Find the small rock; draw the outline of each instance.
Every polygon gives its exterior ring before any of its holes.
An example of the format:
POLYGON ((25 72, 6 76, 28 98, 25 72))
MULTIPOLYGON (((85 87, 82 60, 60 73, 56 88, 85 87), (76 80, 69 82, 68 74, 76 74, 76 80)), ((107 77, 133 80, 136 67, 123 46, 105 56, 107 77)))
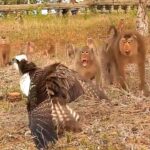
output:
POLYGON ((7 98, 8 101, 13 102, 19 101, 23 98, 21 98, 21 94, 18 92, 11 92, 13 93, 8 93, 7 98))
POLYGON ((138 132, 138 128, 134 127, 130 130, 132 130, 133 134, 137 134, 138 132))

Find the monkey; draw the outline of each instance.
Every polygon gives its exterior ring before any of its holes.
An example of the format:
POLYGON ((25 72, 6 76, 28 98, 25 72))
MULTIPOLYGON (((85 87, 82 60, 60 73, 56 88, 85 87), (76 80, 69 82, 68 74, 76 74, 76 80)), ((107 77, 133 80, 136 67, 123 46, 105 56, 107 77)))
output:
POLYGON ((73 60, 74 58, 75 60, 76 49, 74 45, 70 43, 69 43, 67 44, 66 45, 66 57, 73 60))
POLYGON ((49 57, 54 57, 56 52, 55 49, 56 49, 54 44, 51 42, 47 42, 45 53, 47 57, 51 56, 49 57))
POLYGON ((124 19, 120 19, 120 21, 117 27, 117 30, 116 27, 113 25, 111 25, 108 30, 107 33, 107 38, 105 42, 106 44, 104 45, 108 48, 105 50, 108 50, 112 43, 113 42, 115 41, 113 40, 115 36, 116 37, 118 33, 123 33, 123 32, 125 28, 125 24, 124 19))
POLYGON ((125 71, 125 66, 132 63, 137 64, 140 78, 140 83, 139 88, 140 90, 144 90, 145 86, 145 61, 146 53, 144 41, 142 35, 135 31, 127 31, 119 35, 115 42, 113 46, 117 68, 118 68, 119 77, 119 81, 124 90, 125 88, 126 90, 125 78, 125 74, 124 69, 125 71))
POLYGON ((120 33, 124 32, 125 28, 125 22, 123 18, 121 19, 119 20, 121 21, 119 21, 117 29, 119 33, 120 33))
POLYGON ((15 16, 15 20, 21 25, 24 24, 24 20, 22 14, 19 12, 18 11, 16 18, 15 16))
POLYGON ((114 42, 114 38, 112 38, 117 36, 117 30, 114 25, 111 25, 108 30, 107 35, 106 42, 105 40, 106 45, 105 43, 106 50, 107 52, 110 46, 111 48, 112 43, 114 42))
POLYGON ((117 80, 120 84, 123 89, 127 90, 127 85, 125 81, 125 66, 132 63, 137 64, 139 73, 140 80, 139 89, 145 91, 145 59, 146 53, 144 41, 142 35, 135 31, 125 31, 121 33, 119 33, 115 27, 114 25, 111 29, 115 33, 111 38, 112 41, 108 49, 106 48, 104 49, 107 49, 107 52, 103 50, 104 58, 108 60, 105 64, 106 67, 108 72, 109 76, 108 76, 112 83, 114 82, 112 78, 116 76, 117 80), (115 75, 113 72, 113 67, 115 71, 115 75), (113 77, 110 76, 112 75, 113 77))
POLYGON ((35 49, 35 45, 34 42, 28 41, 26 44, 26 49, 25 53, 28 55, 29 54, 34 53, 35 49))
POLYGON ((9 39, 3 36, 0 38, 0 66, 2 67, 7 66, 8 63, 9 65, 10 52, 11 48, 10 44, 9 39))
POLYGON ((113 38, 117 36, 117 30, 114 25, 111 25, 108 30, 107 32, 107 36, 105 41, 102 47, 101 46, 100 55, 100 64, 101 69, 102 83, 103 87, 108 85, 116 83, 117 81, 116 77, 117 75, 116 67, 114 59, 114 55, 111 46, 112 48, 113 42, 114 44, 115 38, 113 38))
POLYGON ((32 56, 35 51, 36 48, 35 43, 31 41, 26 41, 28 42, 24 43, 21 45, 20 54, 26 54, 29 60, 32 60, 32 56))
POLYGON ((99 52, 96 44, 93 38, 89 37, 88 36, 86 44, 89 48, 94 50, 97 56, 98 54, 99 56, 99 52))
POLYGON ((93 49, 94 48, 90 48, 87 46, 83 46, 82 48, 77 51, 75 59, 75 69, 83 78, 83 79, 87 80, 91 80, 95 79, 96 83, 96 85, 100 87, 101 85, 102 87, 101 82, 101 75, 100 64, 98 58, 95 53, 93 49))

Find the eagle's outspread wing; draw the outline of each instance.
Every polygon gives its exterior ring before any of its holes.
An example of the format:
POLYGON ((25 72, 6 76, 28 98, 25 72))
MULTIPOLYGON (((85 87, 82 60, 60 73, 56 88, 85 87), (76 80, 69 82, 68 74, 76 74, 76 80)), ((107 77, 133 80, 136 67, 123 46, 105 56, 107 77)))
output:
POLYGON ((46 148, 50 140, 52 142, 50 143, 55 143, 58 139, 58 134, 59 134, 63 133, 66 129, 68 131, 72 131, 76 132, 81 131, 81 127, 78 123, 79 117, 79 115, 75 112, 66 104, 67 100, 66 97, 68 97, 67 94, 68 89, 72 87, 74 83, 73 84, 74 80, 67 81, 68 77, 62 76, 64 75, 59 74, 59 78, 58 76, 53 76, 53 73, 46 74, 46 70, 38 70, 34 72, 34 77, 31 81, 30 90, 29 92, 27 108, 29 117, 29 127, 33 136, 34 141, 38 149, 42 148, 46 148), (38 82, 37 81, 38 78, 42 79, 42 83, 38 82), (41 90, 40 91, 39 86, 43 85, 41 90), (43 99, 42 102, 39 99, 40 96, 43 99), (41 92, 40 94, 39 96, 39 92, 41 92), (64 86, 66 85, 67 87, 64 86), (44 94, 47 93, 46 95, 44 94))
POLYGON ((70 102, 76 100, 78 97, 83 96, 89 97, 92 98, 101 100, 102 99, 108 99, 108 98, 104 92, 103 90, 102 90, 91 82, 92 81, 87 81, 82 78, 78 73, 72 70, 61 64, 57 64, 55 71, 48 75, 47 80, 47 86, 49 86, 49 89, 54 89, 52 90, 57 92, 53 95, 57 94, 61 95, 63 98, 67 99, 67 102, 70 102))
POLYGON ((53 144, 54 143, 58 140, 57 133, 55 129, 55 126, 53 122, 52 111, 52 103, 48 100, 46 100, 41 103, 34 109, 30 112, 29 113, 29 127, 35 143, 37 148, 39 149, 42 148, 48 148, 48 143, 50 140, 53 144))
POLYGON ((81 128, 79 124, 78 125, 79 116, 77 113, 72 110, 69 106, 65 104, 64 100, 58 97, 53 97, 55 98, 48 99, 42 102, 30 112, 29 113, 29 127, 33 136, 34 141, 38 149, 43 148, 48 148, 48 144, 49 142, 54 143, 58 140, 58 135, 63 133, 65 130, 68 131, 72 131, 76 132, 81 131, 81 128))

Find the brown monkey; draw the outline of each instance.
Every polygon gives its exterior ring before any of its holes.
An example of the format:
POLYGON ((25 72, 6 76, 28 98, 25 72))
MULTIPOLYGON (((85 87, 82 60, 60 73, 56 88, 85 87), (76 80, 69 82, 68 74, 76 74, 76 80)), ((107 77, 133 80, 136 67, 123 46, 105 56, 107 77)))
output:
POLYGON ((35 51, 36 47, 34 42, 30 41, 26 42, 26 43, 21 45, 20 54, 26 54, 29 60, 32 60, 32 56, 35 51))
POLYGON ((139 74, 140 78, 140 86, 139 86, 141 90, 143 90, 145 86, 145 57, 146 53, 145 46, 142 35, 141 35, 137 32, 132 31, 128 31, 119 35, 115 42, 113 46, 113 48, 115 55, 115 59, 118 70, 119 76, 119 81, 121 85, 124 89, 126 89, 124 68, 126 67, 124 66, 130 63, 134 63, 138 65, 139 74))
POLYGON ((103 78, 102 83, 103 81, 102 85, 104 86, 108 86, 107 85, 115 83, 117 81, 116 76, 117 76, 116 73, 117 73, 116 69, 116 65, 114 59, 114 54, 112 48, 113 43, 115 42, 115 38, 113 38, 117 36, 117 29, 113 25, 108 29, 107 36, 107 37, 104 44, 101 49, 100 54, 100 58, 101 70, 102 80, 103 78))
POLYGON ((8 64, 9 64, 10 50, 10 45, 9 40, 5 37, 1 37, 0 40, 0 66, 3 67, 7 65, 8 64))
POLYGON ((109 51, 108 50, 111 46, 114 41, 114 37, 118 36, 117 35, 117 31, 118 32, 116 28, 114 27, 116 26, 111 25, 113 26, 110 26, 108 31, 107 34, 107 38, 105 42, 105 49, 106 47, 105 51, 109 51))
POLYGON ((125 22, 123 18, 121 19, 119 20, 121 21, 119 21, 117 29, 119 33, 123 33, 125 29, 125 22))
POLYGON ((114 26, 112 29, 116 34, 113 35, 111 41, 112 39, 111 45, 110 43, 108 50, 106 45, 107 52, 106 53, 103 49, 103 53, 105 54, 104 59, 107 59, 108 61, 105 65, 108 71, 109 77, 112 81, 113 83, 113 81, 112 77, 114 78, 116 75, 118 80, 123 89, 126 89, 125 76, 125 71, 124 73, 125 67, 126 65, 130 63, 134 63, 138 65, 139 74, 140 78, 140 89, 144 90, 145 88, 145 57, 146 53, 143 38, 139 33, 132 31, 126 31, 122 33, 119 33, 114 26), (115 75, 114 73, 112 67, 113 67, 115 71, 115 75))
POLYGON ((28 55, 29 54, 34 53, 35 49, 35 45, 34 42, 32 42, 30 41, 26 43, 26 49, 25 53, 28 55))
POLYGON ((75 59, 73 58, 75 58, 76 50, 75 46, 73 44, 69 43, 67 44, 66 45, 66 54, 67 58, 75 59))
POLYGON ((23 24, 24 22, 24 20, 22 14, 19 12, 18 11, 16 18, 15 16, 15 20, 20 24, 23 24))
POLYGON ((50 41, 48 41, 46 45, 46 49, 45 49, 44 53, 47 57, 51 56, 49 57, 53 57, 57 54, 54 53, 56 53, 55 49, 56 49, 54 44, 50 41))
POLYGON ((88 46, 84 46, 82 49, 78 50, 77 55, 76 53, 75 64, 75 70, 86 80, 90 80, 95 79, 97 85, 101 85, 101 79, 100 64, 96 55, 93 49, 89 48, 88 46))

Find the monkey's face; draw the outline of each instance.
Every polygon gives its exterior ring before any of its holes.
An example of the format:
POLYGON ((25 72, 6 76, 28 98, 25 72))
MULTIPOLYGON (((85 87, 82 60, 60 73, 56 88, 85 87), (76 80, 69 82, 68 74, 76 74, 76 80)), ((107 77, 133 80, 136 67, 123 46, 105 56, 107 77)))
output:
POLYGON ((80 56, 81 63, 83 67, 87 67, 91 60, 91 58, 90 54, 91 56, 89 48, 84 48, 86 49, 82 49, 80 56))
POLYGON ((133 56, 137 54, 138 48, 138 43, 136 38, 137 37, 133 35, 131 36, 124 36, 120 39, 119 44, 119 49, 121 54, 125 56, 133 56))

